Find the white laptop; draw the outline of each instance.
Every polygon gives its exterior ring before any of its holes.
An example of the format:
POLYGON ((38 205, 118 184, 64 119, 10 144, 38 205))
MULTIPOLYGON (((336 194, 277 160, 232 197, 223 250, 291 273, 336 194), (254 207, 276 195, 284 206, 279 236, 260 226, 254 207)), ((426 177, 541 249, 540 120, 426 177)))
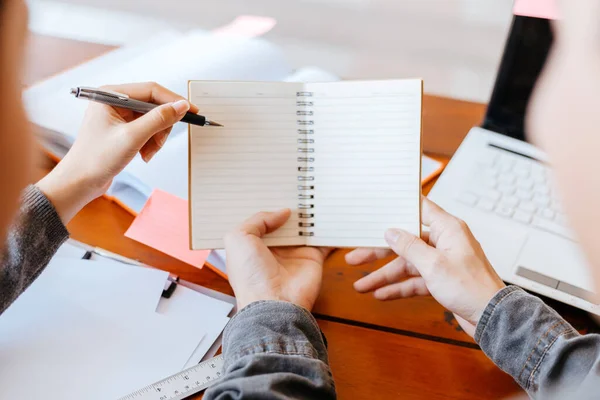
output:
POLYGON ((524 127, 525 111, 534 86, 552 43, 552 35, 549 20, 516 16, 509 35, 492 96, 482 127, 472 128, 431 192, 429 197, 449 212, 466 221, 494 267, 503 280, 534 292, 600 315, 600 307, 594 299, 593 280, 586 261, 562 211, 558 195, 553 187, 552 174, 545 155, 541 150, 526 142, 524 127))

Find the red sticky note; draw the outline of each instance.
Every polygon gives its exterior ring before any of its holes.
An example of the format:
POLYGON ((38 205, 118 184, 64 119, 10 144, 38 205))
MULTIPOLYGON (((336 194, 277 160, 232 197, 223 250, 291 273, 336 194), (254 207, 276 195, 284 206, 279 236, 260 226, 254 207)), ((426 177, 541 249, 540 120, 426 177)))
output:
POLYGON ((189 222, 188 201, 160 190, 154 190, 144 207, 135 219, 125 234, 125 236, 151 247, 180 260, 199 268, 203 266, 210 252, 206 250, 198 251, 189 249, 189 222))
POLYGON ((559 9, 556 0, 515 0, 514 4, 513 13, 516 15, 540 18, 549 19, 559 19, 559 9))
POLYGON ((251 38, 261 36, 270 31, 277 23, 275 19, 268 17, 260 16, 245 15, 237 17, 230 23, 211 32, 220 36, 231 36, 251 38))

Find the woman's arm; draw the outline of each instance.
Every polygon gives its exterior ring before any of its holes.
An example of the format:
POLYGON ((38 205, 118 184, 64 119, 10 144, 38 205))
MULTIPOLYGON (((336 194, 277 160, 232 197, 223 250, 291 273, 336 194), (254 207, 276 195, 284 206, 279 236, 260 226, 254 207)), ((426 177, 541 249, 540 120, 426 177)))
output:
POLYGON ((309 312, 291 303, 280 301, 258 301, 246 307, 232 319, 225 330, 223 348, 225 359, 225 377, 205 393, 204 400, 218 399, 222 400, 243 398, 260 399, 336 399, 336 393, 333 378, 328 364, 326 344, 315 320, 309 312))
POLYGON ((130 161, 139 152, 147 163, 163 145, 174 124, 180 120, 187 111, 198 112, 198 108, 190 104, 183 98, 154 83, 137 83, 115 86, 109 88, 139 100, 162 104, 141 117, 129 111, 94 103, 90 104, 77 139, 63 160, 46 176, 35 185, 28 187, 24 193, 20 211, 8 235, 3 252, 0 256, 0 312, 4 311, 33 281, 45 267, 57 249, 69 235, 65 226, 80 209, 106 191, 114 178, 130 161))
POLYGON ((503 370, 509 374, 534 398, 585 398, 583 397, 564 397, 597 393, 600 382, 600 335, 593 334, 581 335, 567 322, 539 299, 514 286, 510 286, 497 293, 487 306, 478 324, 474 338, 489 358, 503 370), (558 396, 559 391, 563 397, 558 396))
POLYGON ((68 233, 53 205, 41 191, 35 186, 29 186, 23 194, 20 210, 12 226, 9 230, 3 251, 0 255, 0 314, 38 277, 58 248, 68 237, 68 233))

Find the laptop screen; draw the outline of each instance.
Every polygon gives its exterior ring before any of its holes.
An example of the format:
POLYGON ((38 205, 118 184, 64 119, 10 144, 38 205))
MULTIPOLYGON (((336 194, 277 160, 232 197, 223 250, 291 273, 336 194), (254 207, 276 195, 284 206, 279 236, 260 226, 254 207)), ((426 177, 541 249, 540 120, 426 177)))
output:
POLYGON ((545 19, 522 16, 515 16, 511 28, 502 59, 492 95, 483 124, 483 128, 521 140, 525 140, 525 130, 524 123, 526 109, 536 82, 544 65, 553 41, 553 35, 549 20, 545 19))

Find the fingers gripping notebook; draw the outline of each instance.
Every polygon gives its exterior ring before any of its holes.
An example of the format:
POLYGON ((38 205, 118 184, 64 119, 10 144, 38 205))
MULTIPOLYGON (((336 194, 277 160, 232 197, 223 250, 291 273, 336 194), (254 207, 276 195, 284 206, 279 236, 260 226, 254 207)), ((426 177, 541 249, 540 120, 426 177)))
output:
POLYGON ((190 126, 189 164, 191 244, 192 249, 223 249, 223 236, 229 231, 257 212, 290 208, 293 214, 284 226, 265 236, 264 241, 269 246, 308 245, 313 246, 356 247, 360 246, 387 247, 384 237, 385 230, 394 226, 420 235, 422 80, 391 80, 385 81, 318 83, 207 82, 193 80, 189 84, 189 99, 207 115, 223 124, 223 128, 190 126))

